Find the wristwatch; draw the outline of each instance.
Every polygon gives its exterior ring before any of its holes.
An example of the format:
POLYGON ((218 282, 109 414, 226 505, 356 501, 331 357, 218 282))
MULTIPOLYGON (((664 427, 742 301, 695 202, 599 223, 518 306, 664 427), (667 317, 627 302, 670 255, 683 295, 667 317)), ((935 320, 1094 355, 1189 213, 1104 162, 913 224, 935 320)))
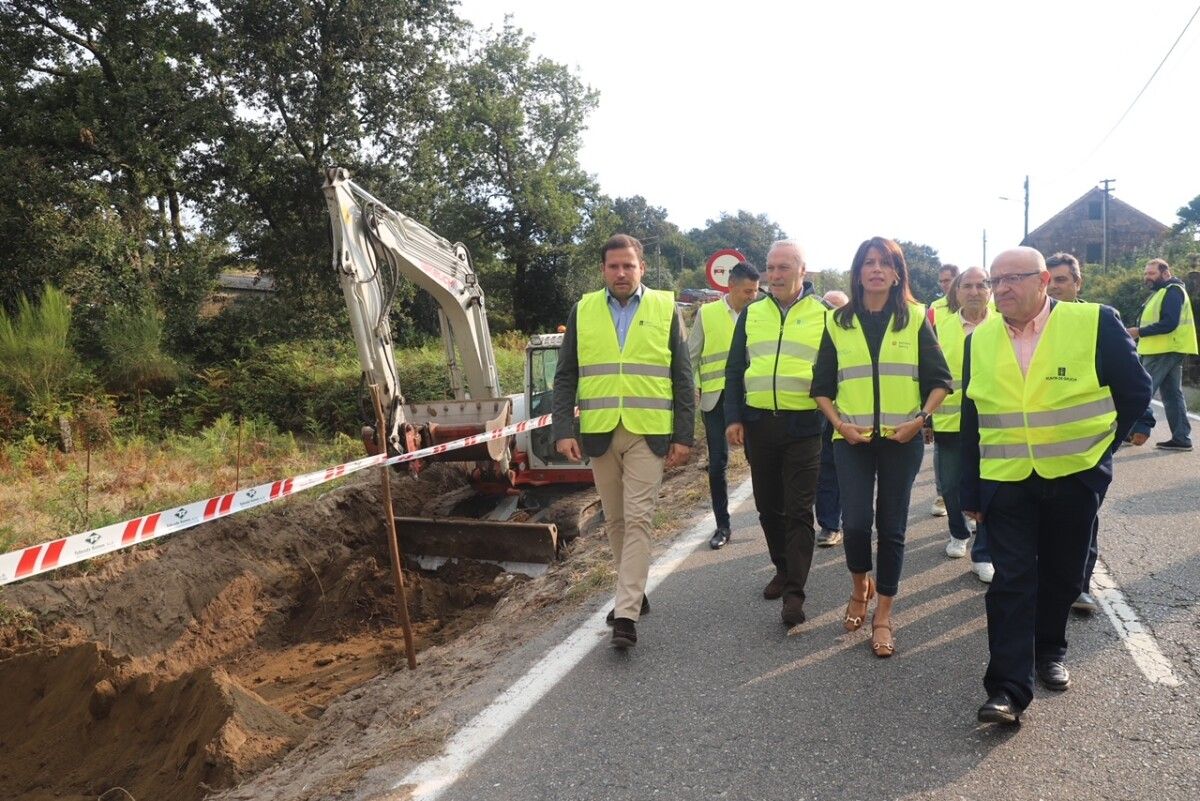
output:
POLYGON ((923 425, 928 424, 930 415, 928 411, 920 410, 914 417, 914 419, 921 419, 923 425))

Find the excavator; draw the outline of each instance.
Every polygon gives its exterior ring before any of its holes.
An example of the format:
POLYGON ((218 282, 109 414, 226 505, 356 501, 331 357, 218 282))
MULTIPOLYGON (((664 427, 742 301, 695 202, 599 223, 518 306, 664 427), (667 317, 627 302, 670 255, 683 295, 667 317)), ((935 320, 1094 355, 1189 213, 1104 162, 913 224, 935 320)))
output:
MULTIPOLYGON (((510 422, 551 413, 553 402, 553 383, 562 333, 532 335, 525 348, 523 389, 520 393, 505 395, 501 387, 487 319, 485 296, 465 245, 449 241, 413 219, 393 209, 354 182, 345 168, 329 167, 323 187, 331 222, 333 267, 342 289, 361 366, 363 384, 377 386, 383 411, 383 442, 392 456, 506 427, 510 422), (453 399, 409 400, 403 394, 398 379, 389 313, 401 281, 408 280, 435 298, 453 399)), ((556 557, 559 527, 554 517, 569 508, 576 518, 587 511, 557 502, 593 481, 588 463, 572 463, 557 453, 549 426, 463 449, 449 451, 429 459, 470 463, 472 483, 461 492, 442 498, 421 517, 396 519, 404 554, 426 568, 457 558, 496 562, 515 572, 539 573, 556 557)), ((376 426, 364 425, 362 436, 369 453, 379 452, 376 426)), ((414 476, 424 467, 425 459, 401 463, 414 476)), ((578 518, 567 527, 578 528, 578 518)))

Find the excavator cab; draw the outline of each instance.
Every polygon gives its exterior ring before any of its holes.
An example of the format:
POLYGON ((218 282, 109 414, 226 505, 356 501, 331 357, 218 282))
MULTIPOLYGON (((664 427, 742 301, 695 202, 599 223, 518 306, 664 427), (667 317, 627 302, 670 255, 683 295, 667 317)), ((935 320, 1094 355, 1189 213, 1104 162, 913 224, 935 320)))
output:
MULTIPOLYGON (((548 426, 526 433, 527 440, 519 437, 516 450, 525 454, 525 465, 528 475, 517 472, 517 484, 576 483, 592 483, 590 466, 586 460, 582 463, 573 463, 557 452, 552 428, 548 426)), ((563 334, 545 334, 532 336, 526 348, 526 393, 529 419, 553 412, 553 386, 563 334)), ((574 426, 575 436, 579 436, 577 420, 574 426)))

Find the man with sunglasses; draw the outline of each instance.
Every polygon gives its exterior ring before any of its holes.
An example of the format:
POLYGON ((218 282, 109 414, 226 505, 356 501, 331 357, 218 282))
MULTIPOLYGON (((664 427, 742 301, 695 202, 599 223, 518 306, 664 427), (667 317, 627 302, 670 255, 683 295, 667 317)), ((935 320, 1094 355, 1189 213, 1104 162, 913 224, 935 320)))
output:
POLYGON ((1110 482, 1114 444, 1123 440, 1150 399, 1150 382, 1128 334, 1111 309, 1097 304, 1058 302, 1047 295, 1050 274, 1040 251, 1020 246, 1000 253, 991 266, 990 279, 998 312, 975 328, 966 344, 963 372, 961 497, 965 514, 986 525, 995 574, 986 596, 990 659, 983 682, 989 698, 976 714, 981 723, 1016 724, 1032 699, 1034 673, 1046 688, 1063 692, 1072 682, 1064 661, 1067 649, 1066 626, 1071 605, 1080 593, 1096 512, 1110 482))

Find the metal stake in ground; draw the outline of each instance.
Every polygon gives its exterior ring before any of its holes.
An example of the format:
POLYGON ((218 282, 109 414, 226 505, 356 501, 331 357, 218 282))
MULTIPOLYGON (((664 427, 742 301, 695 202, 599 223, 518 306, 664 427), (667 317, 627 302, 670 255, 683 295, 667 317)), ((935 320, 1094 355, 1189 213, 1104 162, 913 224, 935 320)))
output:
MULTIPOLYGON (((390 487, 390 468, 384 464, 380 469, 384 507, 384 517, 387 523, 389 535, 389 549, 392 569, 401 608, 401 620, 409 669, 416 669, 415 649, 408 608, 406 591, 402 569, 402 556, 399 549, 398 537, 395 525, 395 513, 392 503, 390 487)), ((385 439, 386 423, 383 413, 378 385, 370 384, 376 415, 376 431, 377 443, 381 453, 386 453, 386 443, 385 439)))

